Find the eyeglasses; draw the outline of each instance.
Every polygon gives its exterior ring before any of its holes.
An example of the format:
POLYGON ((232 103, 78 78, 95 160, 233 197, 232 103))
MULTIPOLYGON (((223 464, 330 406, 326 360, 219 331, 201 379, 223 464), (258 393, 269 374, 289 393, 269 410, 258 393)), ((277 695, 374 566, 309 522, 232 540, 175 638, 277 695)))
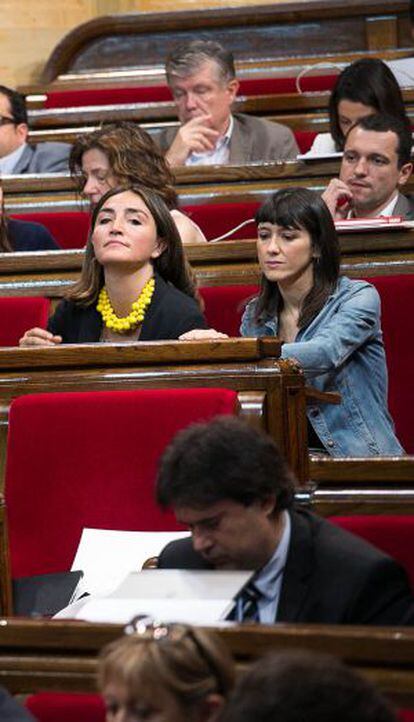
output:
POLYGON ((124 628, 124 633, 128 635, 136 634, 144 639, 151 640, 158 642, 178 642, 187 638, 191 640, 196 649, 199 656, 206 665, 209 671, 215 680, 217 685, 217 690, 220 694, 224 693, 222 679, 213 661, 202 645, 191 627, 183 624, 165 624, 154 620, 150 617, 146 615, 136 615, 124 628))
POLYGON ((10 124, 16 124, 16 121, 12 117, 0 115, 0 127, 1 125, 10 124))

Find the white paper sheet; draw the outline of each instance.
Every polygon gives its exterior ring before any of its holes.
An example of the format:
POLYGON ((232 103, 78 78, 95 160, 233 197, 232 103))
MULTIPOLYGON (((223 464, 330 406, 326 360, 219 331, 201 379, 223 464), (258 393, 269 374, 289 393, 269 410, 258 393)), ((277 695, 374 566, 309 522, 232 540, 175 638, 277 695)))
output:
POLYGON ((201 600, 193 599, 189 600, 177 599, 123 599, 101 598, 99 599, 86 599, 84 604, 77 603, 77 609, 74 604, 57 614, 55 618, 66 618, 77 619, 91 622, 127 624, 136 614, 143 614, 166 623, 177 622, 192 624, 213 624, 219 620, 224 618, 229 610, 229 600, 201 600))
POLYGON ((95 596, 103 596, 111 593, 131 571, 137 571, 141 569, 143 564, 148 558, 159 555, 166 544, 173 540, 188 537, 189 532, 147 532, 121 531, 85 528, 82 535, 72 566, 72 570, 83 570, 84 575, 77 590, 77 598, 83 591, 95 596))

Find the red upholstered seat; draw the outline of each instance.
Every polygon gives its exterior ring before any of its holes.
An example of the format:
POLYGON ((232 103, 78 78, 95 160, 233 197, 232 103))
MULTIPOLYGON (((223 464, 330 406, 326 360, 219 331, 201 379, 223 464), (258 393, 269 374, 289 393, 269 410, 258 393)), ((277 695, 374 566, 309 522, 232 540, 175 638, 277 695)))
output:
POLYGON ((408 453, 414 453, 414 385, 412 381, 412 371, 414 367, 414 275, 408 275, 382 276, 366 279, 377 288, 381 298, 381 318, 387 361, 389 380, 389 408, 395 423, 397 436, 408 453))
POLYGON ((12 571, 14 577, 69 570, 84 526, 90 527, 150 531, 178 529, 173 513, 164 513, 157 508, 153 496, 153 485, 158 458, 176 431, 195 421, 208 419, 218 414, 237 412, 237 393, 224 389, 164 389, 160 390, 120 391, 28 395, 13 401, 10 411, 5 492, 8 515, 12 571))
POLYGON ((39 722, 105 722, 105 710, 102 698, 97 694, 86 694, 51 692, 42 692, 29 696, 26 700, 25 704, 28 709, 39 722))
POLYGON ((0 346, 14 346, 18 345, 19 340, 27 330, 35 326, 42 327, 46 327, 50 309, 50 301, 42 297, 1 297, 0 302, 0 346))
POLYGON ((246 301, 256 294, 258 289, 256 285, 234 285, 228 286, 203 287, 199 289, 205 303, 205 314, 209 327, 216 329, 231 336, 239 336, 240 323, 246 301))
MULTIPOLYGON (((48 91, 44 108, 81 107, 80 106, 171 101, 172 96, 167 84, 166 85, 87 89, 57 91, 48 91)), ((239 95, 246 96, 296 92, 296 77, 272 77, 266 78, 241 79, 239 95)), ((299 81, 302 92, 332 90, 337 75, 331 74, 327 75, 305 76, 299 81)))
POLYGON ((88 233, 90 216, 88 212, 61 212, 49 213, 43 212, 23 214, 13 214, 12 217, 20 220, 40 223, 47 227, 59 245, 63 249, 72 249, 83 248, 86 244, 88 233))
POLYGON ((357 515, 353 516, 343 516, 331 517, 330 521, 364 539, 383 551, 400 563, 406 569, 414 592, 414 515, 409 516, 385 515, 357 515))
MULTIPOLYGON (((215 238, 231 230, 240 223, 253 218, 260 202, 245 202, 243 203, 226 203, 199 205, 190 205, 184 206, 180 209, 186 213, 198 224, 205 234, 208 240, 215 238)), ((13 215, 13 218, 41 223, 48 228, 62 249, 75 249, 84 247, 88 236, 90 217, 88 212, 66 212, 44 213, 38 213, 13 215)), ((250 238, 256 237, 256 230, 253 222, 231 235, 231 240, 250 238)))
POLYGON ((300 151, 301 153, 305 153, 310 149, 317 134, 317 131, 294 130, 294 135, 300 151))
MULTIPOLYGON (((250 219, 253 219, 256 211, 261 204, 258 202, 233 202, 229 203, 219 203, 200 205, 187 205, 182 207, 181 210, 189 215, 192 220, 199 225, 208 240, 211 240, 231 230, 241 223, 250 219)), ((231 234, 230 240, 244 239, 256 237, 256 228, 253 221, 239 230, 231 234)))

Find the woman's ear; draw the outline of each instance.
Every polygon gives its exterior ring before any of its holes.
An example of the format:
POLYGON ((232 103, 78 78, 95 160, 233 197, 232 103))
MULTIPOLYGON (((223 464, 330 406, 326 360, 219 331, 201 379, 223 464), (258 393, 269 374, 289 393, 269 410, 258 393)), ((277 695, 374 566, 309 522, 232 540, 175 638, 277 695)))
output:
POLYGON ((151 259, 155 259, 161 256, 164 251, 166 250, 167 246, 166 242, 163 239, 159 238, 157 240, 157 244, 152 253, 151 254, 151 259))
POLYGON ((216 722, 218 719, 224 705, 224 700, 223 696, 217 693, 210 693, 200 704, 200 714, 197 722, 216 722))

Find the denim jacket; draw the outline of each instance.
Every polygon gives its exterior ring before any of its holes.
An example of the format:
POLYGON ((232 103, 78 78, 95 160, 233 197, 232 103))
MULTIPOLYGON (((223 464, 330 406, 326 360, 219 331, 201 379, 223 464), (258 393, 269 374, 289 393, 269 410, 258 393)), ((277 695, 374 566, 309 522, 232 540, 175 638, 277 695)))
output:
MULTIPOLYGON (((393 423, 387 408, 387 370, 380 321, 380 299, 375 287, 363 281, 355 281, 341 276, 335 289, 320 312, 307 327, 299 330, 295 342, 282 345, 282 358, 294 358, 301 364, 306 377, 313 386, 322 391, 338 391, 342 397, 341 405, 317 404, 308 407, 308 420, 329 453, 335 457, 354 456, 399 455, 404 453, 395 435, 393 423)), ((241 335, 253 337, 278 335, 278 319, 273 317, 265 317, 256 322, 254 318, 256 299, 252 299, 246 307, 241 324, 241 335)))

